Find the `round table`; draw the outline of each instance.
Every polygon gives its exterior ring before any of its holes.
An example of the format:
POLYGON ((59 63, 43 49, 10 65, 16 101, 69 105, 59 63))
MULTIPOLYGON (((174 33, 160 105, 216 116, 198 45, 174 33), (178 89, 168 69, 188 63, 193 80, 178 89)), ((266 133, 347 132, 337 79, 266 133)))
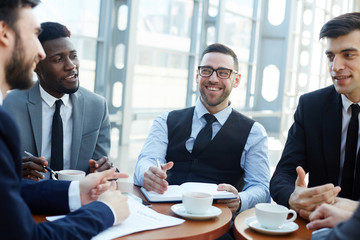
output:
MULTIPOLYGON (((225 234, 230 228, 232 214, 227 206, 219 204, 213 205, 221 209, 222 213, 218 216, 212 219, 199 221, 191 220, 187 220, 182 224, 176 226, 159 229, 151 230, 135 233, 117 238, 116 239, 120 240, 147 239, 145 240, 177 239, 196 240, 215 239, 225 234)), ((119 189, 123 192, 130 192, 145 200, 145 199, 141 192, 139 187, 127 182, 118 182, 119 189)), ((175 217, 179 217, 172 212, 170 208, 174 204, 168 203, 153 203, 151 208, 160 213, 175 217)), ((39 222, 46 221, 45 215, 33 215, 34 221, 39 222)))
POLYGON ((312 231, 307 229, 306 225, 308 222, 300 217, 299 217, 294 221, 299 225, 299 229, 294 232, 284 235, 266 235, 255 231, 249 228, 245 221, 247 218, 255 216, 255 208, 251 208, 241 213, 235 218, 234 223, 234 235, 237 240, 263 240, 286 239, 306 239, 310 240, 312 235, 312 231))

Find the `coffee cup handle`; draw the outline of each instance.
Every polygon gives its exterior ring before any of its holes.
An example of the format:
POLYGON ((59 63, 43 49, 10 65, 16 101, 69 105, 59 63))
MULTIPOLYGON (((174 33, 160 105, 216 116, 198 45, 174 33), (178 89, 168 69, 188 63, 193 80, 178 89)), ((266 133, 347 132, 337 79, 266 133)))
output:
MULTIPOLYGON (((58 180, 55 175, 55 174, 52 174, 50 173, 52 179, 54 180, 58 180)), ((58 175, 58 171, 56 171, 55 170, 56 175, 58 175)))
POLYGON ((285 222, 292 222, 296 220, 297 216, 297 214, 294 210, 290 209, 289 209, 288 213, 293 215, 291 218, 286 220, 285 222))

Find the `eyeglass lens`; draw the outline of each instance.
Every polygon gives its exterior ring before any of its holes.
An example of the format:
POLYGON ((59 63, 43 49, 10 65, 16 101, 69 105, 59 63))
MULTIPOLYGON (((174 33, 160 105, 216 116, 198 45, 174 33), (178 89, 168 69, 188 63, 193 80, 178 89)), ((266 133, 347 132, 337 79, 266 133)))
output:
POLYGON ((218 77, 224 79, 226 79, 230 77, 232 70, 230 69, 226 69, 222 68, 218 69, 214 69, 210 67, 199 67, 199 70, 200 76, 205 77, 210 77, 213 73, 215 71, 218 77))

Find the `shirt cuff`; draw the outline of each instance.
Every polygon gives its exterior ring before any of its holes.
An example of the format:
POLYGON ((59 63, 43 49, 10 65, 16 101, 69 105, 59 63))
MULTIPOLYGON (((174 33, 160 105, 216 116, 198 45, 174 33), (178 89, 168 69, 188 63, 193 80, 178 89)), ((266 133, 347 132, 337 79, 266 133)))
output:
POLYGON ((80 192, 79 181, 71 181, 69 188, 68 194, 69 198, 69 206, 70 212, 72 212, 80 208, 81 208, 81 203, 80 192))
POLYGON ((241 202, 241 206, 238 212, 241 212, 248 209, 249 208, 248 203, 248 201, 247 194, 241 194, 244 192, 240 192, 239 195, 241 202))
POLYGON ((112 212, 114 217, 114 222, 113 224, 114 226, 117 221, 117 218, 114 210, 109 204, 103 201, 99 200, 97 200, 103 203, 109 207, 112 212))

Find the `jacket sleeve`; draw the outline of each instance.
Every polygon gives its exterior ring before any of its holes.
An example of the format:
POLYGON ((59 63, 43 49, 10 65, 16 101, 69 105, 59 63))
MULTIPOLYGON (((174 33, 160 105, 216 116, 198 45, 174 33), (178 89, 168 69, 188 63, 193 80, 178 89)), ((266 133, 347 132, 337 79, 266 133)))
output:
POLYGON ((298 166, 302 166, 306 172, 307 171, 306 160, 306 155, 305 132, 304 127, 303 98, 301 97, 296 111, 294 115, 294 122, 289 130, 287 140, 283 152, 282 156, 271 179, 270 184, 270 190, 271 196, 276 203, 289 207, 288 203, 290 196, 294 190, 295 186, 295 182, 297 177, 296 168, 298 166))
MULTIPOLYGON (((21 182, 21 160, 19 146, 19 137, 17 128, 11 117, 0 107, 0 188, 2 192, 0 199, 0 211, 3 215, 0 219, 0 231, 8 239, 19 239, 23 240, 32 239, 88 239, 112 225, 114 221, 114 217, 110 208, 103 203, 99 202, 93 202, 68 215, 68 217, 52 222, 47 222, 36 224, 32 218, 32 214, 29 207, 34 207, 39 210, 55 209, 60 205, 56 205, 56 201, 61 201, 67 198, 69 183, 60 181, 54 184, 52 181, 45 181, 41 183, 35 183, 21 182), (52 189, 49 194, 45 191, 55 187, 59 189, 52 189), (50 198, 56 196, 58 200, 50 198), (22 188, 24 199, 21 195, 22 188), (55 206, 48 206, 53 203, 55 206), (41 192, 41 188, 46 190, 41 192), (35 192, 35 190, 40 190, 40 192, 35 192)), ((67 199, 59 210, 66 210, 67 199)))

